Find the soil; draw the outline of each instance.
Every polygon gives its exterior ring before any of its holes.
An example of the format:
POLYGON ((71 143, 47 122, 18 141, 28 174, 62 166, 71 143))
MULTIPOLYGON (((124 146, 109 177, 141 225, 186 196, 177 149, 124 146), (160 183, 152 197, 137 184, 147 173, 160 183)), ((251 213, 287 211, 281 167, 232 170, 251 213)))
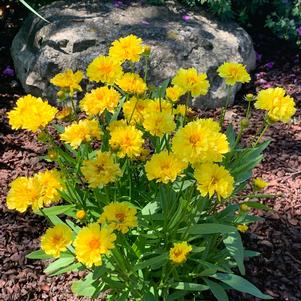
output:
MULTIPOLYGON (((26 259, 25 255, 39 247, 39 238, 45 230, 47 224, 43 218, 30 213, 22 214, 6 209, 5 200, 9 183, 18 176, 31 175, 47 167, 47 163, 38 159, 46 150, 44 146, 38 143, 35 135, 24 131, 12 131, 8 126, 6 114, 14 105, 17 98, 25 94, 13 73, 7 69, 9 65, 13 71, 13 66, 9 53, 9 49, 12 39, 23 20, 26 10, 16 2, 5 1, 0 4, 0 164, 0 178, 1 196, 0 211, 1 215, 0 224, 0 301, 47 300, 56 301, 89 300, 85 298, 78 298, 72 295, 70 288, 72 282, 83 275, 74 273, 50 278, 43 273, 46 262, 26 259)), ((301 301, 301 205, 300 201, 301 191, 301 140, 300 111, 299 109, 291 124, 276 124, 266 134, 263 139, 271 138, 272 142, 266 151, 264 160, 254 172, 254 176, 259 176, 270 183, 264 192, 273 194, 278 197, 262 200, 272 208, 269 212, 254 212, 265 218, 263 222, 253 224, 248 232, 243 235, 246 248, 261 252, 260 256, 246 261, 246 278, 277 301, 301 301)), ((245 94, 269 87, 282 86, 295 98, 298 109, 301 103, 301 55, 298 51, 275 39, 267 32, 252 34, 258 54, 258 66, 252 75, 253 79, 252 83, 246 86, 238 96, 238 101, 245 94)), ((226 119, 237 125, 245 110, 245 104, 240 101, 227 112, 226 119)), ((251 126, 244 136, 247 140, 261 125, 262 113, 253 111, 251 126)), ((230 292, 230 301, 252 301, 259 300, 251 296, 235 292, 230 292)), ((218 116, 219 110, 201 112, 205 115, 218 116)))

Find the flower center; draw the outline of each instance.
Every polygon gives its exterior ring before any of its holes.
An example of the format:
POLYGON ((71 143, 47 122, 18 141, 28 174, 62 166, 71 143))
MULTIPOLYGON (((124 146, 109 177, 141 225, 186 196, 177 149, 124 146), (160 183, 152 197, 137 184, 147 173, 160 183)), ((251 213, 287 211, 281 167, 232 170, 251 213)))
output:
POLYGON ((189 141, 193 146, 197 146, 195 145, 199 142, 200 138, 199 135, 193 134, 192 134, 189 139, 189 141))
POLYGON ((115 215, 119 222, 123 222, 125 218, 125 214, 121 212, 119 213, 118 213, 115 215))
POLYGON ((95 250, 99 248, 100 246, 100 241, 97 239, 92 239, 89 243, 89 247, 93 250, 95 250))

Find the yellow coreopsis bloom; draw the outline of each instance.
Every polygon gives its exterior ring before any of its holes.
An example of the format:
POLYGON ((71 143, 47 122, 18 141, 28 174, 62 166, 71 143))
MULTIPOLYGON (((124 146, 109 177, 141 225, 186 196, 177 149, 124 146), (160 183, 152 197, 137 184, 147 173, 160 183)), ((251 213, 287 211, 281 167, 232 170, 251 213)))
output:
POLYGON ((83 210, 78 210, 76 213, 76 218, 80 220, 84 219, 86 216, 86 212, 83 210))
POLYGON ((30 131, 35 132, 39 129, 44 128, 49 122, 53 120, 58 110, 50 105, 45 101, 40 98, 35 97, 31 95, 27 95, 22 97, 17 100, 16 107, 8 113, 9 124, 11 125, 12 129, 25 129, 30 131))
POLYGON ((52 256, 56 258, 59 257, 61 252, 63 252, 67 250, 67 246, 72 242, 72 233, 71 229, 67 226, 63 224, 59 224, 51 228, 47 229, 45 234, 41 237, 41 249, 48 255, 52 256))
POLYGON ((106 56, 98 56, 88 65, 87 70, 87 74, 88 78, 92 81, 105 83, 110 85, 115 83, 116 81, 122 77, 123 72, 122 68, 120 64, 116 59, 106 56))
POLYGON ((91 90, 91 92, 87 93, 84 97, 80 102, 80 108, 89 116, 94 115, 98 115, 103 113, 105 109, 110 112, 113 113, 119 102, 120 96, 121 96, 114 88, 110 88, 106 86, 105 86, 103 87, 102 87, 91 90))
POLYGON ((143 112, 145 108, 146 108, 148 104, 148 100, 143 99, 139 99, 135 97, 132 97, 130 100, 125 102, 123 106, 123 112, 125 117, 127 121, 131 123, 131 124, 134 123, 142 124, 143 120, 143 112))
POLYGON ((116 83, 121 89, 127 93, 132 94, 142 94, 147 90, 147 86, 143 79, 137 74, 135 73, 125 73, 116 83))
POLYGON ((98 266, 102 264, 101 255, 108 253, 110 249, 114 248, 114 242, 116 239, 116 234, 112 233, 113 229, 109 228, 100 228, 100 224, 94 223, 82 228, 79 232, 74 242, 75 250, 76 257, 78 261, 84 264, 88 267, 92 267, 93 265, 98 266))
POLYGON ((63 72, 56 75, 50 80, 50 83, 61 88, 62 89, 66 89, 70 91, 70 93, 72 93, 77 90, 78 91, 82 91, 82 89, 79 83, 80 83, 83 78, 83 72, 79 71, 78 71, 74 73, 71 69, 68 69, 63 72))
POLYGON ((140 59, 141 54, 144 52, 144 48, 142 45, 142 39, 137 37, 137 36, 131 34, 131 35, 115 40, 109 50, 109 56, 122 63, 127 60, 134 62, 138 62, 140 59))
POLYGON ((182 69, 179 69, 176 75, 172 80, 172 84, 179 87, 183 90, 184 93, 190 92, 193 97, 196 97, 202 95, 206 95, 208 91, 209 87, 209 82, 207 79, 207 75, 204 73, 198 73, 196 69, 194 68, 185 69, 181 68, 182 69))
POLYGON ((197 181, 197 187, 203 197, 208 195, 210 199, 216 192, 218 199, 222 198, 226 198, 230 196, 234 189, 234 179, 231 175, 228 170, 223 167, 216 164, 210 163, 205 163, 198 165, 195 169, 194 176, 197 181))
POLYGON ((266 188, 269 184, 269 183, 265 181, 261 178, 255 178, 253 181, 254 187, 258 190, 260 190, 266 188))
POLYGON ((97 120, 92 120, 84 119, 86 120, 81 120, 77 123, 74 123, 66 127, 64 132, 60 135, 60 139, 65 142, 71 145, 71 147, 75 149, 79 147, 79 145, 83 142, 88 142, 92 140, 93 138, 98 139, 100 139, 102 134, 97 120))
POLYGON ((226 62, 220 66, 217 70, 218 73, 220 77, 224 78, 226 84, 229 85, 234 85, 239 82, 240 83, 245 83, 250 82, 251 78, 244 65, 237 63, 230 62, 226 62))
POLYGON ((60 196, 59 191, 63 189, 63 186, 61 180, 60 173, 55 169, 51 170, 47 170, 39 173, 35 175, 35 177, 39 182, 42 187, 42 193, 43 201, 44 205, 50 205, 51 203, 58 202, 60 198, 60 196))
POLYGON ((138 157, 143 149, 144 139, 142 138, 143 134, 140 130, 137 129, 133 126, 130 125, 126 126, 117 127, 111 131, 111 137, 109 141, 111 148, 115 151, 117 151, 117 155, 121 158, 127 156, 130 158, 138 157))
POLYGON ((162 138, 165 134, 170 133, 175 130, 176 126, 176 124, 174 121, 174 117, 171 113, 164 111, 160 112, 154 112, 147 114, 144 115, 143 127, 152 135, 155 136, 162 138))
POLYGON ((170 249, 169 254, 169 258, 172 262, 176 264, 180 264, 186 261, 187 259, 188 254, 192 251, 192 246, 190 245, 186 242, 182 242, 178 243, 174 243, 174 246, 170 249))
POLYGON ((114 182, 118 176, 121 176, 121 171, 118 164, 114 162, 112 154, 108 152, 97 151, 95 159, 89 160, 84 160, 81 169, 81 171, 88 182, 90 187, 94 188, 101 187, 111 182, 114 182))
POLYGON ((129 228, 136 227, 137 225, 137 215, 136 217, 137 212, 136 208, 132 207, 126 202, 115 202, 113 203, 109 203, 111 204, 105 206, 103 210, 104 210, 102 214, 100 215, 99 222, 103 224, 104 223, 108 224, 110 228, 120 231, 124 234, 128 232, 129 228))
POLYGON ((66 118, 66 117, 70 116, 71 112, 72 114, 72 109, 69 107, 65 107, 63 108, 59 111, 57 112, 55 116, 56 118, 61 120, 62 119, 66 118))
POLYGON ((177 86, 171 86, 173 87, 168 87, 166 90, 166 97, 173 102, 174 102, 178 101, 181 96, 185 93, 181 87, 177 86))
POLYGON ((25 212, 29 206, 32 206, 35 211, 43 206, 43 201, 42 192, 43 188, 37 179, 32 177, 28 178, 29 177, 19 177, 10 183, 10 189, 7 196, 6 202, 9 209, 14 209, 20 212, 25 212))
POLYGON ((178 130, 175 135, 172 141, 172 148, 175 154, 182 158, 185 161, 194 164, 201 162, 209 161, 218 162, 222 161, 223 155, 229 151, 229 146, 226 135, 219 132, 220 129, 219 124, 211 119, 200 119, 189 123, 184 127, 178 130))
POLYGON ((166 183, 175 181, 177 176, 187 167, 187 163, 183 162, 179 157, 172 153, 168 153, 166 150, 161 152, 153 155, 149 161, 145 165, 146 176, 150 181, 155 179, 157 183, 158 182, 166 183))
POLYGON ((286 91, 282 88, 277 87, 275 88, 270 88, 262 90, 258 93, 257 99, 254 106, 258 109, 262 109, 267 111, 268 117, 273 121, 281 121, 285 123, 288 122, 295 113, 296 112, 295 103, 292 97, 288 96, 289 95, 285 96, 286 91))
POLYGON ((128 124, 127 124, 126 120, 122 119, 118 120, 115 120, 111 122, 110 123, 107 127, 107 129, 110 133, 117 129, 118 128, 127 127, 128 124))
POLYGON ((243 233, 245 233, 248 229, 249 228, 248 225, 242 224, 236 226, 237 230, 243 233))
POLYGON ((147 100, 147 104, 145 108, 142 113, 144 115, 145 115, 158 112, 167 112, 171 114, 172 114, 172 105, 168 100, 164 99, 160 99, 156 98, 157 99, 149 99, 147 100))

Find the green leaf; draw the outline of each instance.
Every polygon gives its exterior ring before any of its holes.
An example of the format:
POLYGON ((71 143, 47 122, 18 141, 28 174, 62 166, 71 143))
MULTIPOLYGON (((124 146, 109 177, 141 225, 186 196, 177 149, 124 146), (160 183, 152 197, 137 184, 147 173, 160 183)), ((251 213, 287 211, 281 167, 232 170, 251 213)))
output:
POLYGON ((160 208, 160 206, 158 202, 157 201, 153 201, 155 202, 149 203, 141 210, 142 215, 152 215, 157 212, 160 208))
POLYGON ((240 272, 243 275, 245 275, 244 258, 244 249, 240 234, 236 231, 227 235, 227 237, 223 239, 226 248, 229 252, 236 262, 240 272))
POLYGON ((259 298, 267 300, 273 299, 272 297, 262 293, 262 292, 251 283, 245 279, 237 275, 232 274, 216 273, 218 274, 211 276, 214 278, 223 282, 234 289, 239 291, 242 292, 247 293, 259 298))
POLYGON ((78 263, 74 263, 64 268, 60 269, 53 273, 49 273, 50 276, 54 276, 69 272, 73 271, 77 271, 84 266, 81 263, 77 262, 78 263))
POLYGON ((260 255, 262 253, 258 252, 251 250, 244 250, 244 257, 255 257, 260 255))
POLYGON ((47 23, 51 23, 48 20, 43 17, 35 10, 25 1, 23 0, 19 0, 25 7, 41 19, 47 23))
POLYGON ((165 253, 158 256, 154 257, 151 258, 141 262, 135 265, 134 270, 138 270, 143 269, 150 266, 156 266, 160 265, 161 267, 166 261, 167 263, 168 258, 167 253, 165 253))
POLYGON ((230 149, 232 149, 234 147, 235 143, 235 139, 236 137, 234 129, 232 124, 229 124, 227 128, 225 133, 227 137, 228 143, 229 141, 230 149))
POLYGON ((219 284, 206 278, 204 278, 204 279, 206 283, 209 287, 215 297, 218 301, 229 301, 229 299, 227 293, 226 293, 224 288, 219 284))
POLYGON ((122 107, 123 107, 123 105, 126 99, 126 96, 123 96, 120 100, 120 101, 117 108, 114 112, 114 113, 111 118, 110 123, 116 120, 117 120, 118 117, 122 107))
MULTIPOLYGON (((228 233, 235 232, 236 230, 236 228, 232 226, 220 224, 210 223, 206 223, 208 224, 197 224, 192 226, 187 232, 190 234, 197 235, 197 234, 202 235, 209 234, 224 233, 228 233)), ((183 232, 187 230, 185 228, 180 230, 179 231, 179 232, 183 232)))
POLYGON ((89 283, 85 281, 81 280, 76 280, 78 281, 74 281, 71 286, 71 291, 75 294, 79 296, 92 297, 96 291, 98 289, 90 283, 94 283, 93 282, 89 283))
MULTIPOLYGON (((63 205, 59 206, 55 206, 48 208, 44 208, 43 211, 47 216, 52 215, 57 215, 62 214, 70 210, 76 206, 73 205, 63 205)), ((40 215, 43 215, 39 212, 36 212, 40 215)))
POLYGON ((250 201, 242 203, 244 204, 251 208, 261 209, 266 210, 270 210, 270 208, 264 204, 253 201, 250 201))
POLYGON ((188 294, 188 292, 184 291, 177 291, 171 294, 172 295, 167 296, 166 301, 175 301, 182 300, 179 298, 181 298, 188 294))
POLYGON ((176 282, 172 284, 171 287, 175 289, 189 291, 203 291, 208 290, 209 287, 205 285, 196 283, 182 282, 176 282))
POLYGON ((34 251, 26 255, 26 258, 31 259, 49 259, 54 257, 48 255, 42 250, 36 250, 38 251, 34 251))
POLYGON ((143 296, 143 301, 159 301, 159 300, 156 296, 155 297, 153 293, 149 292, 145 292, 143 296))
POLYGON ((70 257, 63 258, 59 258, 59 259, 50 264, 49 265, 44 271, 45 273, 50 274, 51 274, 69 265, 74 262, 74 258, 71 254, 70 257))

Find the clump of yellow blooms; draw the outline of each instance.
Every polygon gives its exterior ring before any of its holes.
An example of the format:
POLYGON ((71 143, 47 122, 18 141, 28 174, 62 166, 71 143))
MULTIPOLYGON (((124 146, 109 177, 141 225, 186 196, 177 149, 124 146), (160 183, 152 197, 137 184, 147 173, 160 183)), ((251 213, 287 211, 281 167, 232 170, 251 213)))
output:
POLYGON ((58 111, 57 109, 51 106, 45 101, 40 98, 35 97, 31 95, 27 95, 22 97, 17 100, 16 107, 8 113, 8 117, 10 126, 14 129, 22 129, 29 130, 35 132, 40 129, 42 129, 47 126, 49 122, 53 120, 55 116, 58 111))
POLYGON ((269 183, 265 181, 261 178, 258 178, 258 177, 254 179, 253 182, 254 187, 258 190, 260 190, 266 188, 269 184, 269 183))
POLYGON ((71 145, 72 148, 77 149, 83 141, 84 142, 88 142, 92 140, 93 139, 101 139, 101 137, 102 133, 97 120, 92 120, 84 119, 86 120, 81 120, 66 127, 64 132, 60 135, 61 140, 71 145))
POLYGON ((177 176, 187 167, 187 163, 183 162, 179 157, 172 153, 168 153, 166 150, 161 152, 153 155, 149 161, 145 165, 146 176, 150 181, 155 179, 157 183, 158 182, 166 183, 175 181, 177 176))
POLYGON ((68 69, 63 72, 56 75, 50 80, 50 83, 62 89, 67 90, 71 93, 72 95, 74 91, 82 91, 82 89, 79 83, 82 81, 83 77, 83 72, 79 71, 78 71, 74 73, 71 69, 68 69))
POLYGON ((116 182, 117 177, 121 176, 121 171, 118 164, 114 162, 114 159, 111 153, 98 151, 96 155, 95 159, 89 160, 84 160, 81 169, 81 171, 88 182, 90 187, 95 188, 104 186, 111 182, 116 182))
POLYGON ((217 70, 218 73, 220 77, 224 78, 226 84, 229 85, 234 85, 237 83, 245 83, 250 82, 251 78, 244 65, 237 63, 230 62, 226 62, 220 66, 217 70))
POLYGON ((51 228, 47 229, 46 233, 41 237, 41 249, 48 255, 52 256, 56 258, 60 257, 60 253, 65 251, 67 250, 67 246, 72 242, 72 232, 70 228, 64 224, 59 224, 51 228))
POLYGON ((137 74, 135 73, 131 73, 127 72, 129 73, 125 73, 120 79, 116 81, 116 83, 121 89, 127 93, 131 94, 135 94, 139 95, 144 93, 147 89, 147 86, 143 79, 137 74))
POLYGON ((196 69, 194 68, 184 69, 180 68, 175 77, 172 80, 172 84, 179 87, 183 90, 184 93, 190 92, 193 97, 196 97, 202 95, 206 95, 210 86, 205 73, 198 73, 196 69))
POLYGON ((102 114, 105 110, 112 113, 117 106, 119 102, 119 100, 121 96, 114 88, 110 88, 110 87, 105 86, 103 87, 97 88, 86 94, 80 103, 80 108, 89 116, 98 115, 102 114))
POLYGON ((90 63, 87 69, 87 75, 88 77, 91 81, 100 82, 107 84, 114 84, 116 81, 122 77, 123 71, 121 66, 119 62, 115 59, 111 57, 105 56, 98 56, 90 63))
POLYGON ((113 229, 108 227, 101 227, 98 223, 94 223, 80 229, 74 242, 75 250, 76 257, 78 261, 84 264, 88 267, 92 267, 93 265, 98 266, 102 265, 102 260, 101 255, 106 254, 114 247, 114 241, 116 240, 116 236, 113 232, 113 229))
POLYGON ((285 96, 286 92, 283 88, 278 87, 274 88, 270 88, 262 90, 258 93, 256 102, 255 103, 255 108, 260 109, 266 110, 269 118, 272 122, 280 121, 285 123, 289 121, 296 112, 295 103, 293 99, 289 95, 285 96))
POLYGON ((219 132, 220 128, 217 122, 216 122, 211 119, 198 119, 200 120, 193 121, 189 123, 184 127, 178 130, 175 135, 172 141, 172 148, 175 154, 182 158, 185 161, 194 164, 206 161, 218 162, 222 161, 223 155, 229 151, 229 147, 226 135, 219 132))
POLYGON ((134 126, 130 125, 123 126, 118 126, 110 132, 111 136, 109 143, 113 151, 117 151, 117 155, 121 158, 126 156, 130 158, 138 157, 142 150, 144 142, 143 133, 134 126))
POLYGON ((103 208, 103 212, 100 216, 99 221, 102 224, 107 224, 111 228, 115 230, 119 231, 124 234, 128 232, 130 228, 137 227, 137 209, 132 206, 129 206, 129 203, 125 202, 114 202, 107 205, 103 208))
POLYGON ((138 62, 140 59, 141 54, 145 51, 145 49, 142 44, 142 39, 134 35, 128 35, 130 36, 123 37, 113 42, 112 45, 109 50, 109 56, 113 58, 113 59, 122 63, 127 60, 131 61, 132 62, 138 62))
POLYGON ((195 169, 194 175, 197 181, 197 187, 203 197, 208 195, 210 199, 215 193, 220 201, 221 198, 228 198, 232 193, 234 189, 234 179, 231 175, 228 170, 223 167, 213 163, 205 163, 198 165, 195 169))
POLYGON ((184 263, 187 259, 188 254, 192 251, 192 246, 190 245, 186 242, 182 242, 178 243, 174 243, 174 246, 170 249, 169 254, 169 258, 172 262, 176 264, 180 264, 184 263))
POLYGON ((185 92, 184 91, 181 87, 177 86, 171 86, 173 87, 168 87, 166 90, 166 97, 173 102, 174 102, 178 101, 181 96, 184 95, 185 92))
POLYGON ((169 112, 164 111, 160 112, 155 112, 149 113, 144 115, 143 125, 144 129, 150 133, 151 135, 156 136, 162 138, 164 134, 169 134, 174 131, 176 127, 176 123, 174 121, 174 115, 169 112))

